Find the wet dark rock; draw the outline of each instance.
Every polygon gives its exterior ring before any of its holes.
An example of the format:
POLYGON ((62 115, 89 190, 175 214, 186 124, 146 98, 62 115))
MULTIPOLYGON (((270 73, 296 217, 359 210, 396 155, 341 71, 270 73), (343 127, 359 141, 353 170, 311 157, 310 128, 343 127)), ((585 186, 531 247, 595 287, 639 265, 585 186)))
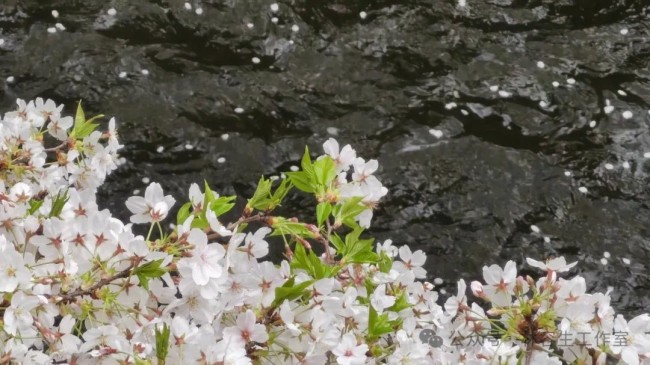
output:
MULTIPOLYGON (((274 15, 266 1, 202 1, 186 11, 183 2, 162 0, 109 1, 27 0, 0 3, 0 71, 3 79, 14 75, 14 83, 5 83, 0 101, 4 109, 14 106, 15 98, 48 97, 65 104, 69 113, 80 98, 90 114, 101 112, 117 118, 127 162, 102 189, 102 204, 128 220, 123 202, 135 189, 144 189, 143 176, 160 183, 180 201, 186 197, 189 183, 207 181, 222 194, 250 195, 260 174, 277 175, 298 164, 305 144, 317 152, 334 127, 340 142, 353 144, 362 156, 380 160, 379 176, 391 191, 376 213, 373 235, 424 250, 430 256, 427 266, 431 276, 444 278, 453 292, 457 278, 478 278, 484 264, 561 255, 580 262, 579 268, 597 291, 613 286, 616 307, 630 314, 647 311, 650 286, 646 263, 650 257, 649 161, 643 154, 650 151, 650 47, 650 6, 645 0, 513 0, 467 1, 467 8, 458 8, 455 1, 279 1, 280 10, 274 15), (607 267, 600 263, 604 250, 612 254, 607 267), (67 31, 46 32, 59 21, 67 31), (430 128, 443 132, 441 139, 431 135, 430 128), (532 223, 541 228, 541 235, 531 232, 532 223), (621 117, 626 109, 633 113, 631 120, 621 117), (610 104, 615 108, 609 115, 602 110, 610 104), (57 20, 50 16, 53 8, 61 14, 57 20)), ((309 198, 298 194, 286 206, 308 217, 309 198)))

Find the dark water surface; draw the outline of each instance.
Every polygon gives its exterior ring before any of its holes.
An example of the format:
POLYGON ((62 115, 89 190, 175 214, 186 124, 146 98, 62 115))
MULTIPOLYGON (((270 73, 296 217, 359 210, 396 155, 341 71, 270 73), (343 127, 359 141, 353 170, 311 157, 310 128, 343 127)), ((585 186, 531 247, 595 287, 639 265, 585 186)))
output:
MULTIPOLYGON (((12 75, 15 81, 3 83, 2 109, 12 108, 16 97, 27 99, 43 96, 65 103, 69 113, 80 98, 88 111, 117 117, 127 162, 102 191, 102 200, 118 217, 129 218, 123 202, 136 189, 144 190, 143 176, 162 183, 165 190, 182 200, 190 183, 207 179, 220 193, 249 195, 260 174, 274 175, 297 165, 305 144, 320 152, 320 144, 335 133, 342 144, 352 143, 362 157, 378 159, 382 167, 378 175, 390 190, 374 221, 373 235, 422 249, 429 255, 427 266, 431 276, 446 279, 445 288, 455 291, 455 279, 479 277, 484 264, 560 255, 580 262, 579 268, 595 291, 613 287, 614 306, 631 315, 650 309, 650 282, 647 270, 650 257, 650 160, 643 157, 650 149, 650 0, 467 0, 467 9, 458 9, 455 1, 424 1, 288 0, 279 2, 278 23, 272 23, 271 1, 250 0, 194 1, 189 12, 182 1, 108 0, 3 0, 0 6, 0 81, 12 75), (59 22, 67 29, 51 34, 46 30, 59 22), (605 251, 611 254, 607 266, 600 263, 605 251), (61 14, 57 20, 51 16, 53 8, 61 14), (608 104, 615 108, 608 114, 603 111, 608 104), (532 232, 531 225, 539 226, 541 233, 532 232)), ((302 210, 310 201, 298 198, 291 203, 302 210)))

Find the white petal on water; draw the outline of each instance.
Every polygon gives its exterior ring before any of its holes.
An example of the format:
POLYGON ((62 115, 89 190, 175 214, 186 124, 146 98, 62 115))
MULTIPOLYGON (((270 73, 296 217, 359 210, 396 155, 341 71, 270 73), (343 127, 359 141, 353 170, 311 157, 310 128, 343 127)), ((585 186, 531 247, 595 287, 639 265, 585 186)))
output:
POLYGON ((15 77, 14 76, 10 76, 6 78, 6 82, 9 83, 13 83, 15 81, 15 77))
POLYGON ((117 13, 116 9, 115 8, 111 8, 107 10, 107 14, 111 16, 115 16, 117 13))
POLYGON ((63 31, 67 30, 66 29, 65 26, 61 23, 56 23, 55 26, 58 30, 63 31))
POLYGON ((537 63, 537 67, 541 69, 545 68, 545 63, 542 61, 538 61, 537 63))
POLYGON ((158 146, 156 150, 158 153, 162 153, 164 150, 164 146, 158 146))
POLYGON ((217 162, 221 164, 226 162, 226 158, 224 157, 219 157, 217 160, 217 162))
POLYGON ((608 264, 608 260, 605 258, 601 258, 600 263, 605 266, 608 264))
POLYGON ((633 113, 631 111, 627 110, 623 112, 622 115, 624 119, 631 119, 633 117, 633 113))
POLYGON ((149 75, 149 71, 146 69, 142 69, 141 72, 141 74, 145 76, 149 75))
POLYGON ((605 169, 610 170, 614 169, 614 165, 610 163, 607 163, 604 165, 605 169))
POLYGON ((366 19, 367 15, 368 14, 364 11, 362 11, 359 13, 359 17, 362 19, 366 19))
POLYGON ((643 156, 645 158, 650 158, 650 152, 645 152, 643 156))
POLYGON ((244 111, 244 109, 240 107, 236 107, 234 110, 234 112, 238 114, 242 114, 244 111))
POLYGON ((560 83, 556 81, 553 81, 552 84, 552 86, 557 88, 558 87, 560 86, 560 83))
POLYGON ((274 3, 270 5, 270 8, 272 12, 277 12, 279 9, 279 5, 276 3, 274 3))
POLYGON ((261 62, 260 58, 256 57, 254 57, 253 56, 252 61, 255 64, 259 64, 261 62))
POLYGON ((623 35, 627 35, 629 32, 630 31, 626 28, 622 28, 620 31, 620 34, 623 35))
POLYGON ((457 107, 457 104, 454 102, 450 102, 445 105, 445 109, 449 110, 453 109, 457 107))
POLYGON ((291 165, 293 166, 290 166, 290 170, 294 172, 298 171, 299 169, 299 167, 295 165, 291 165))
POLYGON ((623 258, 622 260, 624 264, 629 265, 630 265, 631 261, 629 258, 623 258))
POLYGON ((573 78, 569 78, 566 80, 569 85, 574 85, 576 82, 577 81, 573 78))
POLYGON ((119 78, 126 78, 127 76, 127 72, 122 71, 122 73, 121 71, 118 75, 119 78))
POLYGON ((564 173, 564 175, 568 177, 572 175, 571 171, 566 170, 564 173))
POLYGON ((48 29, 47 27, 47 32, 51 34, 56 33, 57 30, 56 27, 49 27, 48 29))
POLYGON ((195 12, 198 15, 202 15, 204 11, 203 10, 202 8, 197 8, 196 7, 195 12))
POLYGON ((620 90, 620 89, 616 92, 621 96, 627 96, 627 94, 624 90, 620 90))
POLYGON ((610 114, 615 109, 614 106, 610 105, 606 105, 603 109, 604 113, 606 114, 610 114))
POLYGON ((298 32, 300 29, 298 25, 296 24, 294 24, 291 28, 293 32, 298 32))
POLYGON ((56 10, 52 10, 51 13, 53 18, 58 18, 59 16, 59 12, 56 10))
POLYGON ((624 169, 629 169, 631 167, 629 163, 630 162, 625 161, 622 165, 624 169))
POLYGON ((609 259, 611 256, 611 254, 607 251, 606 250, 603 254, 603 257, 609 259))
POLYGON ((591 122, 590 120, 589 127, 594 128, 596 127, 597 123, 595 120, 592 120, 591 122))
POLYGON ((531 225, 530 228, 532 232, 536 233, 540 233, 541 231, 539 227, 535 225, 531 225))
POLYGON ((435 285, 439 285, 443 284, 444 280, 442 278, 436 277, 438 278, 434 278, 434 283, 435 285))
POLYGON ((498 92, 499 96, 506 98, 511 96, 512 94, 510 92, 503 90, 499 90, 498 92))
POLYGON ((188 143, 189 144, 185 144, 185 149, 189 150, 193 150, 194 148, 194 146, 193 145, 188 143))
POLYGON ((440 138, 443 136, 443 132, 440 130, 434 129, 430 129, 429 132, 430 134, 439 139, 440 138))
POLYGON ((184 6, 186 10, 190 10, 192 9, 192 5, 188 2, 185 2, 184 6))
POLYGON ((336 136, 338 135, 338 128, 334 127, 327 127, 326 130, 328 134, 336 136))
POLYGON ((277 17, 272 17, 271 20, 272 23, 277 24, 279 20, 277 17))
POLYGON ((499 86, 497 85, 493 85, 488 88, 493 92, 497 92, 499 90, 499 86))
POLYGON ((588 189, 586 187, 582 186, 578 188, 579 192, 583 193, 584 194, 588 193, 588 189))
POLYGON ((151 179, 147 177, 143 177, 141 181, 145 184, 149 184, 150 180, 151 179))
POLYGON ((221 139, 224 141, 227 141, 229 138, 230 137, 229 134, 226 133, 221 135, 221 139))

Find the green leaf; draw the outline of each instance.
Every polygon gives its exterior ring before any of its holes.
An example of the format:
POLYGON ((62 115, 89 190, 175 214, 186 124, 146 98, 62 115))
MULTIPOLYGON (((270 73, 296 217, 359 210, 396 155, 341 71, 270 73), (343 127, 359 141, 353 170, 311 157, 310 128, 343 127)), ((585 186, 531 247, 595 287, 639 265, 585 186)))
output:
POLYGON ((43 205, 43 200, 39 200, 33 199, 29 201, 29 205, 30 207, 27 214, 32 215, 43 205))
POLYGON ((328 186, 332 180, 336 177, 336 165, 330 156, 326 156, 316 161, 313 165, 313 169, 316 183, 324 187, 328 186))
POLYGON ((80 100, 77 109, 73 129, 69 136, 79 139, 83 139, 84 137, 88 136, 98 127, 98 123, 93 123, 94 120, 104 117, 104 115, 98 115, 94 117, 89 120, 86 120, 85 114, 82 108, 80 100))
POLYGON ((305 294, 305 289, 311 285, 316 281, 314 280, 309 280, 296 285, 295 284, 295 276, 290 277, 283 285, 275 289, 275 298, 272 304, 272 307, 277 307, 282 304, 286 300, 292 300, 297 298, 305 294))
POLYGON ((376 263, 379 261, 379 257, 376 253, 372 252, 359 252, 353 255, 349 255, 347 262, 352 263, 376 263))
POLYGON ((330 241, 334 246, 338 254, 342 254, 345 250, 345 243, 338 235, 334 234, 330 236, 330 241))
POLYGON ((261 177, 258 183, 256 190, 253 195, 248 201, 247 206, 253 208, 260 210, 266 210, 269 202, 269 197, 271 194, 272 181, 269 179, 264 179, 264 177, 261 177))
POLYGON ((385 252, 381 252, 379 256, 379 258, 378 265, 381 272, 387 273, 391 270, 393 262, 392 258, 389 257, 385 252))
POLYGON ((56 197, 53 200, 50 212, 49 217, 59 217, 62 211, 65 204, 69 199, 68 192, 66 191, 62 193, 58 193, 56 197))
POLYGON ((170 328, 167 324, 163 324, 161 331, 156 325, 155 332, 156 356, 159 363, 164 363, 165 360, 168 354, 169 346, 170 332, 171 334, 170 328))
POLYGON ((368 339, 372 341, 377 339, 383 335, 389 333, 393 331, 393 329, 388 318, 388 314, 384 313, 379 316, 375 309, 371 305, 369 308, 368 336, 368 339))
POLYGON ((310 156, 308 147, 306 145, 305 150, 305 151, 302 158, 301 163, 302 170, 310 174, 313 172, 313 167, 310 156))
POLYGON ((290 172, 286 173, 292 184, 297 188, 302 191, 308 193, 313 193, 314 191, 313 187, 312 187, 310 178, 309 178, 308 174, 303 171, 299 171, 297 172, 290 172))
POLYGON ((300 269, 305 271, 316 280, 332 277, 340 270, 340 266, 331 266, 326 264, 312 251, 307 252, 303 245, 297 244, 295 248, 290 266, 293 270, 300 269))
POLYGON ((204 201, 202 206, 203 208, 207 207, 212 203, 215 198, 215 196, 213 192, 210 188, 206 180, 204 180, 204 185, 205 189, 204 196, 204 201))
POLYGON ((308 228, 305 223, 295 222, 286 219, 282 217, 275 217, 274 223, 272 225, 273 231, 270 236, 287 235, 291 235, 300 237, 305 238, 315 238, 315 234, 308 228))
POLYGON ((298 244, 294 250, 290 266, 293 269, 301 269, 307 271, 309 271, 310 264, 307 258, 306 251, 302 245, 298 244))
POLYGON ((151 261, 143 265, 139 266, 132 270, 132 274, 137 276, 143 288, 149 290, 148 284, 150 279, 158 278, 164 275, 168 271, 160 266, 163 260, 164 259, 157 260, 151 261))
POLYGON ((226 213, 232 209, 235 205, 234 200, 235 202, 236 196, 221 196, 220 198, 214 199, 210 205, 210 209, 214 212, 217 217, 226 213))
POLYGON ((401 293, 396 299, 394 305, 387 309, 391 310, 389 311, 399 312, 403 310, 411 307, 411 305, 409 304, 405 293, 401 293))
POLYGON ((79 101, 75 117, 75 121, 74 122, 75 126, 86 122, 85 114, 83 110, 81 105, 81 101, 79 101))
POLYGON ((187 202, 180 208, 177 214, 177 225, 181 226, 187 219, 191 214, 190 209, 192 208, 192 204, 191 202, 187 202))
POLYGON ((280 184, 272 195, 270 199, 272 204, 268 208, 268 210, 272 210, 281 204, 284 199, 293 186, 290 179, 282 179, 280 184))
POLYGON ((322 202, 317 205, 317 222, 319 226, 322 226, 323 224, 328 218, 331 212, 332 208, 331 204, 327 202, 322 202))

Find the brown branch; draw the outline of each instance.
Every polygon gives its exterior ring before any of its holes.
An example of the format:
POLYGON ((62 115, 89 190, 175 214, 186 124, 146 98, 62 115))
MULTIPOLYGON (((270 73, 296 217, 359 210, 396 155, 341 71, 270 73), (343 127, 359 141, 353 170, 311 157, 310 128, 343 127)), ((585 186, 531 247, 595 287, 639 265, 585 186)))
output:
POLYGON ((257 215, 247 217, 245 216, 240 217, 237 221, 229 224, 226 228, 229 230, 231 230, 235 228, 241 224, 246 223, 265 220, 266 219, 270 218, 271 217, 267 215, 262 213, 258 213, 257 215))
POLYGON ((85 295, 89 295, 93 296, 95 291, 109 284, 118 279, 122 278, 126 278, 130 276, 131 272, 137 265, 137 263, 131 263, 127 268, 110 277, 102 279, 98 282, 91 286, 86 289, 78 289, 70 293, 64 295, 57 298, 56 304, 70 302, 77 297, 85 295))

